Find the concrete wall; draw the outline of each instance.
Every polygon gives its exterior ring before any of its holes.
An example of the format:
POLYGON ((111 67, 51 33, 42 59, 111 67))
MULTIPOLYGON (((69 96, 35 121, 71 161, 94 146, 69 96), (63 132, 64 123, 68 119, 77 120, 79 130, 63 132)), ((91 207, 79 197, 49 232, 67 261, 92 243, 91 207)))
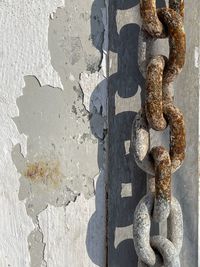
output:
MULTIPOLYGON (((145 194, 146 176, 136 165, 129 151, 132 120, 139 109, 143 93, 144 81, 138 69, 137 60, 137 45, 140 22, 139 7, 139 0, 109 0, 72 0, 21 0, 15 1, 5 0, 0 2, 1 61, 0 118, 0 166, 1 170, 0 181, 0 200, 1 204, 0 217, 0 266, 21 267, 69 267, 101 267, 136 266, 137 258, 133 249, 132 230, 133 212, 140 198, 145 194)), ((184 113, 186 120, 188 148, 187 157, 184 165, 174 177, 174 193, 180 201, 184 212, 185 236, 182 254, 182 266, 197 266, 198 162, 198 129, 199 47, 198 0, 194 0, 191 8, 186 0, 187 61, 184 70, 175 84, 176 102, 184 113)), ((158 45, 167 53, 167 42, 158 45)), ((161 0, 157 2, 161 7, 165 2, 161 0)), ((157 141, 167 139, 158 136, 157 141)))
POLYGON ((107 45, 104 37, 106 26, 106 6, 104 1, 80 0, 71 1, 57 0, 12 1, 7 0, 0 3, 1 27, 1 94, 0 98, 1 120, 0 140, 1 148, 0 155, 1 177, 1 218, 0 222, 1 232, 0 266, 26 267, 53 266, 59 267, 68 266, 103 266, 105 261, 105 190, 104 141, 106 129, 106 114, 107 88, 105 79, 106 75, 106 57, 103 52, 107 45))

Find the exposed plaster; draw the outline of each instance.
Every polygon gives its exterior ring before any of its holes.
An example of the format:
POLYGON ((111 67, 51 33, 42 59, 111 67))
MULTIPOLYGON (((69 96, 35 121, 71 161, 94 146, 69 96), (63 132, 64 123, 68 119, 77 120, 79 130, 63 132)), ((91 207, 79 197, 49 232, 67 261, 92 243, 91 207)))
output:
MULTIPOLYGON (((96 35, 104 36, 93 27, 93 40, 100 50, 99 41, 103 46, 104 52, 97 53, 95 49, 89 48, 86 41, 87 35, 82 35, 80 30, 76 31, 81 35, 74 35, 70 30, 72 24, 77 27, 75 16, 81 16, 79 11, 75 12, 72 18, 69 12, 71 8, 72 14, 77 4, 73 3, 66 9, 57 9, 56 13, 50 18, 49 33, 49 47, 53 66, 60 76, 64 90, 50 86, 41 86, 40 75, 34 76, 25 76, 25 85, 22 96, 17 99, 17 103, 19 111, 19 116, 15 117, 14 121, 19 131, 27 139, 27 147, 20 149, 19 145, 15 146, 12 153, 13 161, 21 175, 19 195, 20 200, 26 200, 27 213, 31 218, 35 227, 28 237, 31 260, 31 267, 46 266, 52 262, 44 257, 48 249, 45 232, 40 226, 44 221, 39 219, 46 209, 53 206, 57 208, 66 206, 72 201, 76 201, 76 198, 80 193, 85 196, 85 201, 91 197, 94 204, 94 179, 98 170, 97 161, 93 155, 97 155, 97 137, 103 140, 107 113, 106 100, 107 96, 105 74, 106 70, 105 53, 106 44, 99 39, 95 39, 96 35), (84 101, 85 96, 78 84, 78 70, 89 70, 86 78, 90 85, 90 94, 97 87, 94 94, 95 98, 87 99, 89 106, 96 107, 86 110, 84 101), (71 20, 71 22, 63 23, 63 19, 71 20), (66 64, 58 59, 66 58, 66 64), (65 29, 68 24, 69 29, 65 29)), ((88 18, 84 12, 82 17, 84 25, 88 24, 88 18)), ((104 158, 98 158, 99 168, 103 168, 101 162, 104 158)), ((102 142, 98 148, 104 147, 102 142)), ((98 207, 97 220, 100 212, 98 207)), ((84 8, 89 8, 84 3, 84 8)), ((82 208, 80 202, 78 208, 82 208)), ((102 242, 99 246, 104 246, 102 242)))
MULTIPOLYGON (((36 267, 49 265, 51 261, 45 257, 47 237, 44 228, 55 221, 56 210, 64 209, 71 201, 76 201, 77 212, 90 203, 93 207, 85 216, 83 236, 88 239, 88 257, 85 245, 85 240, 81 240, 80 249, 85 248, 85 261, 84 266, 94 266, 93 261, 103 262, 103 241, 96 239, 95 244, 90 243, 90 236, 87 232, 87 224, 92 216, 90 224, 94 229, 102 232, 102 239, 104 228, 104 176, 104 159, 103 152, 107 111, 106 101, 107 93, 106 69, 107 59, 107 14, 103 1, 67 2, 67 8, 57 8, 64 6, 64 1, 60 0, 50 1, 31 1, 25 2, 21 0, 17 2, 7 0, 0 4, 0 12, 2 25, 1 34, 3 40, 1 57, 2 67, 0 106, 2 110, 0 143, 2 148, 0 156, 4 178, 1 183, 3 195, 1 201, 6 211, 15 210, 8 215, 2 214, 2 218, 10 218, 9 221, 15 223, 15 235, 13 235, 13 227, 2 219, 2 228, 11 233, 10 241, 2 236, 1 244, 5 249, 1 249, 0 266, 27 266, 36 267), (93 108, 86 110, 82 92, 79 86, 79 76, 86 70, 89 76, 84 78, 94 82, 88 93, 95 97, 87 100, 93 108), (101 190, 101 207, 97 205, 95 213, 95 203, 94 190, 98 195, 101 190), (42 219, 46 209, 52 209, 51 222, 42 219), (7 242, 11 242, 13 246, 13 253, 6 254, 7 242), (101 246, 97 259, 90 247, 101 246), (94 189, 94 176, 97 185, 101 176, 102 185, 94 189), (75 200, 81 193, 81 202, 75 200), (102 227, 96 226, 102 218, 102 227), (17 171, 21 174, 18 184, 17 171), (23 231, 19 230, 22 224, 23 231), (20 234, 20 239, 15 237, 20 234)), ((70 203, 69 209, 73 219, 74 210, 70 203)), ((74 222, 70 221, 69 229, 74 222)), ((66 259, 65 265, 71 260, 66 259)))
POLYGON ((19 153, 25 157, 27 153, 27 146, 26 148, 27 137, 24 133, 20 135, 16 126, 10 117, 18 116, 18 109, 16 103, 16 98, 22 94, 22 88, 24 85, 24 75, 33 74, 37 76, 42 84, 51 84, 54 86, 62 87, 59 77, 51 65, 50 54, 48 48, 48 35, 49 15, 56 10, 56 8, 64 5, 64 1, 60 0, 50 1, 23 1, 21 0, 17 1, 5 0, 0 3, 0 7, 1 27, 0 31, 1 35, 1 49, 0 53, 1 61, 1 83, 0 108, 1 114, 0 118, 1 126, 0 140, 1 150, 0 154, 1 180, 0 186, 1 196, 1 221, 0 225, 2 232, 0 242, 1 246, 0 255, 0 266, 7 266, 26 267, 30 266, 30 257, 28 249, 27 238, 28 234, 33 230, 34 225, 26 213, 24 201, 19 201, 18 196, 19 183, 16 169, 12 161, 11 154, 13 145, 20 143, 19 153))
MULTIPOLYGON (((0 4, 2 48, 1 54, 1 70, 0 121, 1 125, 0 142, 1 147, 0 158, 0 167, 2 171, 1 188, 1 219, 0 226, 2 230, 0 257, 0 266, 20 266, 32 266, 82 266, 105 266, 103 257, 102 246, 104 242, 104 215, 105 155, 105 138, 107 127, 107 59, 108 34, 107 13, 102 0, 88 1, 66 1, 66 8, 57 8, 65 5, 63 0, 45 1, 18 1, 4 0, 0 4), (30 243, 29 253, 27 243, 27 235, 30 243), (23 92, 24 83, 23 76, 26 80, 26 86, 23 92), (18 176, 16 168, 21 175, 18 184, 18 176), (11 151, 16 167, 12 164, 11 151), (15 125, 10 117, 15 117, 15 125), (70 250, 73 242, 74 250, 70 250), (26 215, 25 204, 29 217, 26 215), (81 258, 80 262, 73 260, 81 258)), ((117 28, 119 33, 124 24, 133 23, 137 24, 139 19, 139 10, 137 5, 136 12, 131 9, 125 11, 117 10, 117 28)), ((132 229, 117 227, 116 231, 115 248, 123 239, 132 239, 132 229)), ((125 100, 121 98, 119 106, 123 103, 129 111, 133 109, 132 99, 125 100)), ((122 184, 122 196, 130 196, 131 192, 128 184, 122 184)), ((198 63, 197 53, 195 49, 195 67, 198 63)), ((117 65, 111 55, 110 65, 117 65)), ((116 113, 125 111, 118 108, 116 113)), ((116 95, 118 103, 120 96, 116 95)))
POLYGON ((64 6, 64 0, 45 1, 24 1, 22 0, 16 1, 7 0, 0 3, 1 28, 0 31, 3 43, 1 53, 1 65, 3 72, 1 72, 1 84, 2 88, 7 88, 8 100, 12 97, 21 95, 21 89, 24 85, 23 77, 26 75, 36 75, 42 84, 50 84, 56 87, 62 87, 59 76, 52 67, 50 54, 48 48, 48 36, 49 16, 59 7, 64 6), (9 75, 9 79, 4 76, 9 75))
MULTIPOLYGON (((87 248, 85 245, 83 248, 82 244, 86 242, 87 226, 91 216, 91 214, 95 212, 95 198, 94 196, 88 200, 81 194, 77 199, 75 203, 70 203, 66 208, 62 207, 56 208, 52 206, 48 206, 46 210, 39 215, 40 224, 42 231, 44 234, 44 241, 47 245, 45 249, 44 258, 48 263, 48 267, 63 267, 65 262, 70 262, 72 267, 79 267, 77 266, 86 267, 95 266, 87 256, 87 248), (77 259, 81 256, 83 259, 87 258, 87 260, 84 260, 84 265, 77 259), (72 216, 76 213, 76 217, 72 216), (54 248, 56 243, 56 249, 54 248), (82 209, 79 207, 84 207, 82 209)), ((93 238, 92 242, 94 247, 96 247, 95 241, 98 233, 98 238, 100 238, 103 243, 103 238, 102 234, 99 228, 99 232, 93 232, 93 238)), ((101 246, 99 246, 95 253, 101 252, 101 246)))
POLYGON ((108 8, 108 4, 105 0, 105 7, 101 8, 102 18, 102 22, 104 26, 104 31, 101 54, 101 60, 99 64, 100 68, 97 72, 82 72, 80 75, 80 81, 79 81, 83 94, 83 104, 87 111, 90 112, 91 128, 94 134, 97 138, 104 139, 105 135, 105 131, 107 128, 107 99, 108 91, 107 93, 108 82, 107 80, 108 76, 107 72, 108 50, 108 20, 107 16, 108 8))
POLYGON ((199 47, 195 47, 194 53, 194 57, 195 67, 198 68, 199 68, 199 59, 200 61, 199 56, 199 50, 200 48, 199 47))
POLYGON ((19 131, 27 136, 27 154, 24 158, 21 153, 18 145, 14 147, 12 154, 13 160, 18 170, 21 174, 19 196, 20 200, 26 200, 26 206, 28 215, 32 218, 35 228, 29 236, 29 243, 32 244, 30 249, 31 257, 31 266, 37 266, 38 262, 42 262, 42 253, 36 253, 38 246, 44 249, 42 232, 39 228, 38 216, 49 204, 58 207, 67 205, 70 201, 74 201, 76 196, 82 191, 87 199, 94 193, 93 184, 93 178, 97 172, 96 164, 90 165, 93 154, 95 152, 96 140, 92 137, 88 127, 82 128, 88 120, 82 121, 83 117, 81 109, 77 106, 77 114, 70 112, 71 108, 66 108, 68 102, 68 96, 67 91, 61 91, 60 89, 47 86, 42 87, 37 79, 32 76, 25 76, 26 86, 23 90, 24 94, 18 98, 17 102, 19 110, 19 117, 15 117, 14 119, 19 131), (39 238, 40 242, 35 242, 35 236, 39 238), (85 163, 85 155, 88 159, 85 163), (78 129, 81 122, 81 129, 78 129), (44 103, 54 103, 49 105, 44 103), (31 121, 31 126, 27 123, 31 121))
MULTIPOLYGON (((43 267, 47 267, 47 262, 44 257, 44 255, 46 243, 44 243, 44 236, 41 228, 39 222, 38 215, 36 218, 35 229, 29 234, 28 239, 28 243, 31 259, 30 266, 32 267, 36 267, 40 266, 43 267)), ((47 208, 46 206, 45 209, 47 208)))

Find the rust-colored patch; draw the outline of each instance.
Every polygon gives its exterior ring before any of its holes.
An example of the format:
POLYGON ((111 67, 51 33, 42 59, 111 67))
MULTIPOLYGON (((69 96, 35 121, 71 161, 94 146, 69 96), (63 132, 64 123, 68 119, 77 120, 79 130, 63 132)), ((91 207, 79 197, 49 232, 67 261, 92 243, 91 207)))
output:
POLYGON ((145 108, 146 114, 149 125, 155 130, 163 130, 166 128, 167 124, 165 119, 163 115, 163 108, 162 99, 163 101, 162 92, 162 82, 163 72, 165 64, 165 60, 166 60, 164 56, 154 56, 150 61, 147 67, 146 88, 145 93, 146 91, 145 108))
MULTIPOLYGON (((168 123, 170 130, 170 151, 168 152, 164 147, 160 146, 153 147, 150 152, 153 160, 155 172, 155 201, 152 208, 153 212, 152 217, 157 223, 167 219, 169 215, 172 211, 174 199, 171 204, 171 174, 180 167, 185 156, 185 149, 186 145, 185 130, 183 115, 178 108, 173 105, 173 94, 170 85, 181 71, 185 61, 186 44, 183 24, 184 8, 184 0, 169 0, 169 8, 156 9, 156 0, 140 0, 141 15, 143 20, 142 28, 153 38, 169 37, 169 48, 170 46, 169 60, 162 56, 155 56, 149 60, 144 53, 145 49, 150 49, 150 45, 139 51, 139 55, 150 62, 145 62, 145 68, 147 65, 147 70, 142 70, 146 79, 146 88, 145 111, 148 122, 148 127, 152 127, 155 130, 163 130, 168 123)), ((148 240, 150 225, 145 223, 147 218, 149 223, 148 214, 144 216, 140 210, 150 210, 150 204, 147 209, 142 200, 136 209, 134 224, 134 241, 137 254, 140 260, 149 266, 155 265, 155 253, 147 249, 151 248, 148 240), (146 239, 139 239, 140 235, 146 239), (138 207, 141 207, 138 213, 138 207), (145 232, 146 228, 149 231, 145 232)), ((138 142, 136 133, 136 151, 135 155, 144 148, 145 142, 149 145, 148 139, 149 137, 149 130, 148 128, 138 142)), ((145 170, 150 170, 149 165, 151 159, 147 157, 147 150, 143 150, 146 154, 138 161, 136 156, 136 162, 146 163, 145 159, 149 160, 144 169, 145 170)), ((140 133, 137 129, 142 129, 139 124, 135 124, 138 137, 140 133)), ((180 247, 182 243, 182 231, 181 229, 180 247)), ((180 250, 179 247, 177 250, 179 255, 180 250)), ((180 227, 182 228, 182 218, 180 227)), ((175 225, 178 222, 174 221, 175 225)))
POLYGON ((171 200, 171 162, 170 157, 168 152, 164 147, 160 146, 156 147, 151 148, 151 153, 154 159, 155 169, 155 192, 157 200, 161 199, 164 201, 170 202, 171 200))
POLYGON ((147 1, 145 0, 141 0, 140 3, 140 11, 143 22, 143 28, 153 37, 164 37, 166 36, 164 27, 162 23, 160 21, 157 14, 156 5, 156 0, 147 1))
POLYGON ((163 24, 167 30, 167 32, 169 35, 169 44, 170 48, 169 59, 166 64, 164 71, 163 79, 163 83, 169 83, 173 82, 177 75, 180 73, 185 62, 186 42, 185 36, 185 32, 183 26, 183 20, 181 16, 175 11, 171 9, 167 8, 161 8, 160 10, 159 8, 157 13, 160 20, 163 24))
POLYGON ((169 7, 178 13, 183 17, 184 17, 184 0, 169 0, 169 7))
POLYGON ((186 142, 185 125, 183 115, 179 109, 172 104, 174 103, 169 102, 168 103, 164 103, 164 115, 170 127, 170 156, 172 164, 172 172, 179 166, 181 165, 185 157, 186 142))
POLYGON ((24 172, 24 176, 29 179, 33 182, 37 183, 41 183, 47 185, 58 186, 59 182, 60 184, 61 177, 60 164, 58 160, 53 161, 47 161, 41 160, 33 163, 27 163, 27 167, 25 171, 24 172))

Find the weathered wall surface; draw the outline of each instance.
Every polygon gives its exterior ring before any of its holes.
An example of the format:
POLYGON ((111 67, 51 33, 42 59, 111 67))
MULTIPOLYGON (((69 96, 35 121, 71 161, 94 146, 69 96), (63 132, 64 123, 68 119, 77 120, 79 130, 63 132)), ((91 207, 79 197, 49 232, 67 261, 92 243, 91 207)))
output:
MULTIPOLYGON (((21 267, 101 267, 136 266, 137 260, 133 245, 132 230, 133 212, 140 198, 146 193, 146 175, 137 167, 129 150, 130 144, 132 122, 143 100, 144 81, 137 66, 138 38, 140 25, 139 0, 84 0, 37 0, 17 1, 5 0, 0 2, 1 44, 0 53, 1 59, 0 120, 1 124, 0 133, 0 201, 1 205, 0 216, 0 266, 21 267), (106 193, 107 173, 108 172, 108 190, 106 193)), ((198 0, 194 0, 192 7, 186 1, 187 62, 175 85, 175 95, 176 103, 184 112, 187 130, 187 157, 183 166, 174 176, 174 193, 180 201, 183 209, 185 233, 184 244, 181 256, 183 266, 198 266, 197 247, 198 240, 197 235, 198 167, 197 163, 198 157, 197 143, 198 139, 198 76, 199 60, 198 19, 198 0)), ((167 54, 167 42, 162 42, 155 47, 155 52, 160 51, 167 54)), ((154 142, 168 142, 165 135, 154 138, 154 142)), ((157 3, 162 6, 165 1, 161 0, 157 3)))
POLYGON ((2 233, 1 237, 0 266, 26 267, 53 266, 59 267, 68 266, 104 266, 105 256, 105 156, 104 139, 106 135, 106 103, 107 99, 106 72, 106 49, 107 45, 104 36, 106 32, 106 6, 104 1, 84 1, 76 0, 71 2, 62 0, 48 1, 11 1, 7 0, 0 3, 1 21, 1 89, 0 103, 1 113, 1 124, 0 141, 2 149, 0 153, 1 175, 1 218, 0 222, 2 233))

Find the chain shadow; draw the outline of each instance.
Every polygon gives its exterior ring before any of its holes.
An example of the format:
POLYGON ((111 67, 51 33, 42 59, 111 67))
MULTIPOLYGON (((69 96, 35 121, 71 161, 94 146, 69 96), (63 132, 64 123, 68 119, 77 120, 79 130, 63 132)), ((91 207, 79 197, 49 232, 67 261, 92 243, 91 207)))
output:
MULTIPOLYGON (((90 101, 90 108, 91 118, 90 123, 92 134, 98 138, 98 159, 99 169, 102 170, 105 163, 104 152, 104 136, 101 139, 96 131, 100 119, 106 121, 105 112, 104 108, 107 103, 101 103, 100 113, 96 111, 92 101, 100 96, 107 83, 108 87, 108 135, 108 175, 107 188, 108 200, 107 207, 105 207, 104 174, 101 173, 97 180, 95 201, 96 205, 96 211, 92 216, 88 224, 86 243, 88 254, 91 259, 97 266, 102 267, 108 266, 111 267, 128 267, 137 266, 137 256, 134 249, 133 240, 130 236, 127 239, 117 240, 116 235, 117 228, 124 229, 129 232, 132 227, 134 211, 139 201, 146 191, 146 175, 135 163, 132 153, 125 148, 125 143, 130 141, 132 124, 135 116, 138 110, 116 113, 116 105, 115 100, 117 93, 120 98, 128 98, 136 96, 139 87, 144 88, 144 80, 140 73, 138 66, 138 49, 139 25, 131 23, 123 26, 118 35, 116 18, 117 10, 125 10, 133 7, 139 4, 139 0, 109 0, 109 52, 117 53, 117 72, 111 75, 108 79, 101 82, 93 91, 90 101), (105 254, 106 259, 101 259, 102 251, 99 246, 99 252, 94 249, 92 243, 98 243, 99 239, 103 242, 102 235, 104 234, 99 232, 99 225, 107 227, 107 238, 105 246, 107 250, 105 254), (122 184, 131 184, 132 195, 122 197, 122 184), (108 216, 107 221, 108 225, 105 225, 104 212, 106 208, 108 216)), ((93 2, 91 14, 91 33, 93 44, 100 52, 102 43, 98 41, 103 39, 100 30, 102 26, 100 7, 100 1, 97 0, 93 2)), ((157 7, 165 6, 165 0, 157 0, 157 7)), ((144 94, 141 89, 140 100, 143 105, 144 99, 144 94)), ((103 127, 104 123, 101 121, 102 128, 101 133, 105 130, 103 127)))
MULTIPOLYGON (((132 2, 132 8, 135 4, 139 4, 139 1, 129 1, 125 4, 122 0, 119 8, 114 0, 110 1, 109 24, 110 22, 109 37, 110 51, 117 53, 118 57, 118 72, 109 77, 109 106, 109 147, 108 202, 108 267, 137 266, 137 256, 135 252, 132 238, 125 239, 121 242, 116 243, 116 228, 132 227, 134 211, 139 201, 146 192, 146 175, 135 163, 132 153, 127 153, 125 146, 125 142, 130 141, 131 137, 131 131, 132 123, 136 114, 137 110, 133 112, 121 112, 116 115, 115 108, 115 97, 116 93, 122 98, 128 98, 136 95, 139 87, 144 88, 144 80, 139 71, 138 64, 138 48, 139 26, 136 24, 128 24, 123 27, 118 36, 115 16, 118 9, 123 9, 130 8, 130 3, 132 2), (125 197, 121 198, 121 189, 123 183, 131 183, 132 187, 132 196, 125 197)), ((158 0, 156 6, 161 7, 165 6, 165 0, 158 0)), ((143 106, 144 100, 144 91, 141 89, 141 103, 143 106)))
MULTIPOLYGON (((137 258, 131 236, 128 239, 116 240, 116 228, 126 229, 124 227, 132 228, 133 218, 134 211, 138 202, 145 193, 146 185, 146 174, 138 168, 131 154, 124 145, 131 140, 131 129, 134 118, 138 110, 130 111, 124 111, 116 113, 116 105, 115 100, 117 94, 122 99, 136 96, 139 87, 143 88, 144 81, 139 71, 137 60, 138 49, 139 25, 131 23, 123 26, 118 35, 116 20, 117 9, 123 10, 131 8, 139 4, 139 0, 109 0, 109 51, 117 54, 117 72, 111 75, 106 82, 108 83, 108 174, 108 202, 106 208, 103 200, 105 193, 102 189, 104 185, 103 177, 100 175, 97 181, 96 192, 96 210, 89 221, 87 233, 86 243, 88 254, 91 259, 97 266, 102 267, 108 266, 111 267, 128 267, 137 266, 137 258), (107 209, 108 214, 107 237, 107 251, 105 252, 107 259, 107 265, 105 259, 101 260, 99 252, 94 250, 92 246, 92 242, 98 242, 98 228, 99 224, 105 223, 102 207, 107 209), (122 184, 127 184, 131 185, 132 195, 126 196, 122 196, 122 184)), ((93 100, 99 96, 101 90, 105 90, 105 80, 94 89, 90 100, 91 124, 90 124, 92 132, 98 139, 99 145, 98 161, 100 170, 103 169, 104 159, 103 155, 104 151, 103 140, 97 134, 95 129, 99 119, 98 115, 102 116, 102 110, 106 103, 101 103, 102 108, 100 109, 101 113, 97 114, 93 105, 93 100)), ((99 14, 97 0, 93 4, 91 18, 99 14)), ((91 36, 96 36, 93 31, 97 32, 96 25, 96 20, 91 19, 91 36)), ((92 40, 95 47, 100 50, 98 39, 96 38, 92 40)), ((143 102, 144 96, 142 92, 139 98, 143 102)))
MULTIPOLYGON (((108 199, 107 206, 105 206, 105 199, 106 195, 104 178, 105 174, 101 172, 97 180, 95 200, 96 209, 88 224, 86 243, 87 250, 90 258, 97 266, 102 267, 108 266, 111 267, 128 267, 137 266, 137 257, 134 248, 132 237, 124 240, 116 240, 116 228, 132 227, 134 211, 138 202, 145 193, 146 189, 146 175, 135 163, 132 153, 128 152, 125 146, 126 141, 130 143, 132 122, 138 110, 121 112, 116 115, 115 108, 116 105, 115 100, 116 93, 120 98, 129 98, 135 96, 138 92, 138 87, 143 88, 144 81, 139 71, 138 64, 138 49, 139 25, 135 24, 128 24, 123 27, 118 35, 116 18, 118 10, 127 10, 139 4, 139 0, 109 0, 109 52, 117 53, 117 72, 111 75, 108 79, 101 82, 93 91, 90 101, 90 112, 91 116, 90 125, 92 133, 98 140, 98 164, 101 171, 104 167, 105 162, 104 151, 104 135, 100 138, 96 130, 104 133, 103 125, 105 125, 106 117, 104 117, 108 112, 108 152, 108 160, 108 175, 107 188, 108 199), (106 103, 101 102, 101 107, 98 112, 93 105, 93 100, 99 98, 100 95, 105 93, 106 82, 108 86, 108 109, 106 113, 104 109, 106 103), (121 197, 122 188, 122 184, 131 184, 133 195, 126 197, 121 197), (105 242, 105 258, 102 259, 102 246, 98 242, 105 242), (102 226, 106 228, 106 240, 103 239, 102 226), (105 208, 108 216, 105 222, 105 208), (101 123, 103 129, 98 129, 101 123), (95 251, 98 247, 99 251, 95 251), (107 221, 108 225, 105 225, 107 221)), ((91 12, 91 35, 93 44, 101 53, 103 36, 102 27, 102 18, 101 9, 104 5, 104 0, 94 0, 91 12)), ((165 6, 165 0, 157 0, 157 7, 165 6)), ((143 89, 141 91, 140 100, 143 104, 144 96, 143 89)))
MULTIPOLYGON (((118 65, 117 72, 109 77, 109 108, 108 112, 110 120, 109 121, 109 162, 108 171, 109 169, 108 180, 108 267, 137 266, 137 257, 134 248, 133 240, 130 234, 130 226, 132 229, 133 217, 134 211, 138 202, 145 193, 146 183, 145 179, 146 175, 138 168, 131 153, 125 147, 125 143, 131 141, 131 130, 133 121, 137 111, 133 108, 134 111, 126 111, 116 114, 116 93, 122 98, 129 98, 135 96, 138 92, 138 87, 143 88, 144 81, 139 71, 137 61, 138 49, 139 25, 135 24, 128 24, 122 27, 118 35, 115 16, 118 9, 124 9, 132 7, 140 2, 138 1, 132 1, 132 6, 130 0, 126 3, 122 0, 120 5, 116 5, 115 1, 111 1, 109 15, 111 16, 109 20, 110 24, 109 41, 110 46, 109 50, 118 54, 118 65), (122 197, 122 184, 131 184, 131 190, 132 194, 122 197), (121 238, 117 231, 124 231, 124 235, 129 232, 127 239, 121 238)), ((140 99, 143 103, 143 91, 141 91, 140 99)))
MULTIPOLYGON (((128 24, 123 27, 118 36, 116 30, 116 20, 111 17, 116 15, 116 6, 115 1, 111 1, 111 10, 109 14, 111 16, 110 23, 110 50, 118 54, 118 72, 112 75, 109 79, 109 115, 110 119, 109 124, 109 169, 108 192, 109 199, 108 210, 108 267, 137 266, 137 256, 134 249, 133 240, 130 238, 122 241, 116 247, 116 228, 131 226, 133 222, 133 217, 134 211, 139 201, 146 191, 146 174, 138 168, 133 158, 132 153, 126 153, 124 143, 130 140, 132 123, 137 112, 123 112, 115 115, 115 96, 117 92, 122 98, 132 97, 136 95, 139 85, 142 89, 144 86, 144 81, 140 73, 137 65, 139 26, 135 24, 128 24), (122 183, 131 183, 132 187, 132 196, 121 198, 121 187, 122 183)), ((165 1, 160 0, 156 2, 158 7, 165 6, 165 1)), ((144 93, 141 89, 141 103, 144 104, 144 93)))

